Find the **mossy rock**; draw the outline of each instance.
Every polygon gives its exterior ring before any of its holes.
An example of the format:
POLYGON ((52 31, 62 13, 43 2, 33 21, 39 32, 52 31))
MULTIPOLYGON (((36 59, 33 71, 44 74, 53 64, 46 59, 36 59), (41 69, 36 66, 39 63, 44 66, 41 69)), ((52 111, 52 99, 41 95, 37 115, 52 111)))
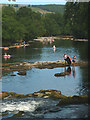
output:
POLYGON ((57 73, 53 75, 57 77, 69 75, 71 73, 67 72, 63 72, 61 73, 57 73))
POLYGON ((58 106, 62 105, 75 104, 79 104, 88 103, 88 96, 74 96, 72 97, 68 97, 61 99, 61 100, 58 104, 58 106))
POLYGON ((62 95, 60 94, 62 93, 56 92, 51 92, 51 94, 49 96, 50 98, 55 99, 59 99, 66 98, 66 96, 62 95))
POLYGON ((8 92, 7 91, 3 91, 1 94, 2 96, 1 97, 2 99, 9 96, 8 92))

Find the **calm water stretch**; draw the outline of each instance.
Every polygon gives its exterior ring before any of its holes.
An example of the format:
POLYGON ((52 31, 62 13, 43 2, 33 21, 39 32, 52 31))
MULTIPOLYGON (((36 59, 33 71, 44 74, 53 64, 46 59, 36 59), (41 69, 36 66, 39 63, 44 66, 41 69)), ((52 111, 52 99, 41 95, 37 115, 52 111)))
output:
MULTIPOLYGON (((14 92, 22 94, 26 94, 31 93, 38 91, 42 89, 53 89, 60 90, 62 94, 67 96, 80 95, 87 95, 88 91, 88 70, 86 65, 86 67, 74 66, 76 67, 71 67, 71 74, 66 76, 67 77, 55 77, 54 74, 57 73, 63 72, 69 67, 64 68, 44 69, 35 69, 37 68, 30 69, 26 71, 26 76, 19 76, 17 73, 18 71, 15 72, 3 73, 2 82, 2 89, 3 91, 14 92), (16 75, 17 76, 10 76, 12 73, 16 75)), ((52 61, 63 60, 63 58, 64 52, 72 58, 75 54, 76 58, 76 60, 85 61, 89 60, 88 59, 88 42, 76 42, 68 40, 57 40, 51 44, 49 42, 47 45, 38 42, 32 43, 27 47, 9 49, 7 52, 8 53, 11 55, 11 58, 6 60, 3 57, 3 63, 16 62, 27 62, 46 61, 52 61), (56 48, 55 52, 54 52, 52 47, 55 43, 56 48)), ((42 100, 34 100, 30 99, 31 100, 26 100, 27 101, 26 103, 24 99, 24 104, 21 100, 20 104, 18 100, 9 103, 6 101, 4 101, 5 104, 3 105, 4 109, 3 110, 4 112, 9 109, 10 109, 10 104, 12 104, 14 110, 12 111, 15 112, 15 104, 17 106, 19 106, 16 111, 23 111, 20 109, 22 105, 22 104, 26 105, 26 104, 30 103, 30 105, 35 105, 35 107, 29 106, 29 108, 26 108, 26 112, 30 107, 34 110, 31 111, 37 110, 36 109, 39 104, 42 105, 38 102, 42 102, 42 100)), ((44 117, 48 118, 58 116, 58 113, 57 115, 52 114, 52 116, 51 116, 48 114, 44 117)), ((3 56, 4 54, 7 51, 3 51, 3 56)), ((47 101, 45 101, 43 99, 43 102, 47 103, 47 101)), ((66 117, 68 112, 66 110, 66 117)), ((48 102, 47 106, 50 104, 48 102)), ((27 111, 27 116, 28 116, 28 112, 27 111)), ((30 117, 30 112, 29 115, 30 117)), ((65 113, 64 116, 65 118, 65 113)), ((49 100, 48 101, 49 102, 50 102, 49 100)))

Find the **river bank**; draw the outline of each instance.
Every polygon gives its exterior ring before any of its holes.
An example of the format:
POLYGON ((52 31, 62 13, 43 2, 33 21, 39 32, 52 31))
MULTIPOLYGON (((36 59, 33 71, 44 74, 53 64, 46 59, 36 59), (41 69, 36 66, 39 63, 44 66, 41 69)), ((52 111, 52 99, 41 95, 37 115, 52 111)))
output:
POLYGON ((24 45, 16 45, 5 47, 0 47, 0 49, 9 50, 7 49, 13 48, 17 48, 29 46, 29 44, 24 44, 26 45, 22 44, 24 45))
POLYGON ((83 42, 81 41, 86 42, 89 40, 87 39, 79 39, 75 38, 72 36, 53 36, 51 37, 39 37, 36 39, 33 40, 35 41, 44 42, 48 42, 56 40, 69 40, 76 41, 80 41, 83 42))
MULTIPOLYGON (((50 37, 39 37, 33 40, 33 41, 42 42, 42 43, 47 42, 51 42, 51 43, 55 41, 56 40, 69 40, 83 42, 88 42, 88 39, 77 39, 72 36, 52 36, 50 37)), ((17 45, 15 43, 15 45, 4 47, 5 46, 1 47, 0 48, 0 49, 9 50, 7 49, 18 47, 19 48, 20 47, 29 46, 32 41, 28 41, 28 43, 24 45, 25 44, 17 45)))

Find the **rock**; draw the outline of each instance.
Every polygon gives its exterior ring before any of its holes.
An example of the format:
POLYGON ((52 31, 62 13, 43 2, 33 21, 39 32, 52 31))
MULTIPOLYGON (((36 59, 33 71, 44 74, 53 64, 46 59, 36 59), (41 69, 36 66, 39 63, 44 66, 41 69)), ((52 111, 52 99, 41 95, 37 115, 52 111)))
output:
POLYGON ((26 75, 26 72, 18 72, 20 73, 16 73, 19 75, 26 75))
POLYGON ((17 76, 15 74, 11 74, 10 76, 17 76))
POLYGON ((36 92, 32 94, 34 96, 41 97, 45 94, 36 92))
POLYGON ((31 92, 30 94, 27 94, 28 97, 32 97, 33 96, 31 92))
POLYGON ((65 96, 60 94, 62 93, 58 92, 52 92, 49 96, 50 98, 55 99, 61 99, 67 97, 65 96))
POLYGON ((61 73, 57 73, 53 75, 57 77, 69 75, 71 73, 67 72, 63 72, 61 73))
POLYGON ((49 96, 45 96, 42 98, 49 98, 49 96))
POLYGON ((17 94, 13 92, 2 91, 0 94, 0 99, 4 99, 4 98, 8 97, 8 99, 13 98, 24 98, 29 96, 27 95, 21 94, 17 94))
POLYGON ((89 103, 88 102, 88 96, 70 96, 68 97, 61 94, 61 91, 51 89, 47 90, 41 90, 37 92, 32 93, 24 95, 25 94, 17 94, 13 92, 2 91, 0 94, 0 99, 4 99, 5 98, 9 99, 18 98, 33 97, 40 97, 47 98, 56 99, 60 99, 60 101, 57 105, 57 106, 60 105, 58 106, 62 105, 75 104, 89 103))
POLYGON ((9 96, 8 92, 6 91, 2 91, 4 92, 0 93, 0 99, 2 99, 9 96))
POLYGON ((10 118, 10 119, 14 118, 18 118, 23 116, 24 112, 25 111, 19 111, 19 112, 8 118, 10 118))
POLYGON ((75 104, 79 104, 88 103, 88 96, 73 96, 71 97, 66 97, 61 99, 61 100, 57 105, 57 106, 60 105, 58 106, 62 105, 75 104))
MULTIPOLYGON (((33 63, 26 62, 18 63, 20 62, 14 63, 3 63, 2 66, 2 72, 5 71, 23 71, 28 69, 33 68, 46 69, 44 68, 52 69, 58 67, 65 67, 65 62, 61 60, 57 61, 41 61, 33 63)), ((88 65, 88 62, 80 61, 76 61, 75 66, 81 66, 88 65)), ((75 65, 73 63, 72 62, 71 66, 75 65)))

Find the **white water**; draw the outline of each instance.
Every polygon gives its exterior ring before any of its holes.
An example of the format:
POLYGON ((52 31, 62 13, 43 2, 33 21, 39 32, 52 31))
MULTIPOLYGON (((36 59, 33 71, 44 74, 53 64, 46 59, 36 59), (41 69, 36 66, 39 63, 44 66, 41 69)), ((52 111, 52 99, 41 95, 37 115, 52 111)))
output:
MULTIPOLYGON (((27 111, 31 112, 35 111, 35 110, 39 105, 43 103, 43 101, 33 101, 35 100, 31 101, 32 100, 28 101, 25 102, 23 101, 17 102, 8 102, 2 103, 2 109, 0 109, 0 112, 11 111, 27 111)), ((1 106, 1 105, 0 104, 0 106, 1 106)))

